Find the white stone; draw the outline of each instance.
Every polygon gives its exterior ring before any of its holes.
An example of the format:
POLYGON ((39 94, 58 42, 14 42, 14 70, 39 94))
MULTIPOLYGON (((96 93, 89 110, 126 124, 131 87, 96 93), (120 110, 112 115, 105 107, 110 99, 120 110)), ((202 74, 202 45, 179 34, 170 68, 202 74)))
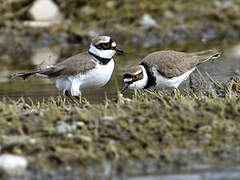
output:
POLYGON ((28 163, 26 158, 25 157, 9 154, 4 154, 0 156, 0 169, 2 170, 9 175, 14 176, 23 176, 25 173, 28 163))
POLYGON ((153 27, 157 25, 156 19, 155 21, 149 14, 144 14, 140 21, 140 23, 142 26, 149 27, 153 27))
POLYGON ((225 10, 233 6, 233 4, 234 4, 232 0, 230 0, 225 2, 213 1, 213 5, 217 8, 220 9, 225 10))
POLYGON ((36 0, 31 8, 30 7, 29 13, 35 21, 55 21, 60 19, 58 18, 61 18, 60 12, 58 6, 51 0, 36 0))
POLYGON ((24 21, 23 24, 28 27, 39 28, 46 28, 51 26, 55 24, 59 24, 60 21, 24 21))
POLYGON ((77 127, 84 127, 85 125, 85 123, 81 121, 75 123, 77 127))
POLYGON ((75 130, 76 130, 77 126, 76 128, 76 125, 72 124, 74 125, 70 125, 64 122, 63 122, 55 128, 56 132, 60 133, 64 133, 71 132, 75 130))
POLYGON ((102 119, 106 121, 113 121, 115 118, 112 116, 104 116, 102 119))
POLYGON ((37 141, 35 140, 37 139, 32 138, 30 140, 29 138, 29 143, 34 145, 34 143, 35 145, 37 141))
POLYGON ((72 133, 68 133, 67 135, 67 139, 68 138, 70 139, 74 137, 72 133))

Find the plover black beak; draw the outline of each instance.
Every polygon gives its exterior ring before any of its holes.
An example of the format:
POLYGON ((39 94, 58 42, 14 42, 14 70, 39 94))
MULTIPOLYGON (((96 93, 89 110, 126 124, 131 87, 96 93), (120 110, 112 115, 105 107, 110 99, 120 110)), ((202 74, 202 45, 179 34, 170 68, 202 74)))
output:
POLYGON ((125 85, 121 91, 121 93, 124 93, 127 89, 129 87, 130 83, 129 83, 125 84, 125 85))
POLYGON ((117 54, 121 55, 125 52, 124 51, 117 47, 116 48, 115 50, 117 54))

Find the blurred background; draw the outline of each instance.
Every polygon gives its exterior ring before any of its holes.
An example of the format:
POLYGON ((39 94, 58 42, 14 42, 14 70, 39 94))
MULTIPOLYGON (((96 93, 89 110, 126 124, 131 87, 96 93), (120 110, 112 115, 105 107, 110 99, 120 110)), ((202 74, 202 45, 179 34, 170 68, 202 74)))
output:
POLYGON ((68 57, 81 52, 87 50, 92 37, 99 35, 109 35, 117 42, 118 46, 126 52, 124 56, 115 56, 116 68, 111 81, 106 87, 86 92, 83 91, 83 96, 95 102, 101 101, 106 96, 110 97, 115 95, 115 83, 122 87, 122 73, 128 67, 139 62, 144 56, 153 51, 171 49, 188 52, 203 50, 209 48, 218 49, 222 54, 222 58, 214 62, 206 63, 200 67, 201 72, 208 72, 215 79, 219 81, 224 81, 234 74, 235 70, 239 68, 240 46, 240 1, 236 0, 194 0, 190 1, 178 0, 167 0, 163 1, 157 0, 146 1, 130 0, 107 0, 103 1, 97 0, 0 0, 0 98, 7 96, 13 98, 17 98, 21 96, 37 99, 44 97, 57 95, 54 82, 49 80, 32 78, 25 81, 18 79, 11 79, 10 76, 17 72, 34 70, 40 63, 53 64, 61 61, 68 57), (100 96, 93 97, 96 93, 100 96))

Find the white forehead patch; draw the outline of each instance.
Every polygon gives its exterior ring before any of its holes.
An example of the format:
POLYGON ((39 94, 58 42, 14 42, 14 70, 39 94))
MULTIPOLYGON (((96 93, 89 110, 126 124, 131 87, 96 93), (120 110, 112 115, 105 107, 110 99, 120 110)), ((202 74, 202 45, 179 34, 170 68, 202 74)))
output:
POLYGON ((116 43, 114 42, 113 41, 111 46, 113 47, 116 47, 116 43))
POLYGON ((103 43, 109 43, 111 38, 108 36, 102 36, 101 40, 99 40, 98 44, 103 43))
POLYGON ((142 73, 141 72, 143 71, 139 70, 136 72, 132 74, 135 75, 142 73))

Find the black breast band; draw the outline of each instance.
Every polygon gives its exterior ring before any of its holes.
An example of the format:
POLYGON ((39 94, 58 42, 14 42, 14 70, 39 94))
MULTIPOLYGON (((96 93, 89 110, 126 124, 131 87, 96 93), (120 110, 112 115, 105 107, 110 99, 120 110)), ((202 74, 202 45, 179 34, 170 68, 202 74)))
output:
POLYGON ((150 68, 146 63, 142 62, 138 65, 140 65, 144 66, 145 69, 148 76, 148 80, 146 86, 143 88, 146 89, 148 88, 156 85, 156 79, 153 75, 153 73, 150 69, 150 68))
POLYGON ((97 59, 98 59, 100 63, 104 65, 108 64, 108 62, 113 58, 102 58, 94 54, 89 51, 88 52, 89 54, 93 56, 97 59))

